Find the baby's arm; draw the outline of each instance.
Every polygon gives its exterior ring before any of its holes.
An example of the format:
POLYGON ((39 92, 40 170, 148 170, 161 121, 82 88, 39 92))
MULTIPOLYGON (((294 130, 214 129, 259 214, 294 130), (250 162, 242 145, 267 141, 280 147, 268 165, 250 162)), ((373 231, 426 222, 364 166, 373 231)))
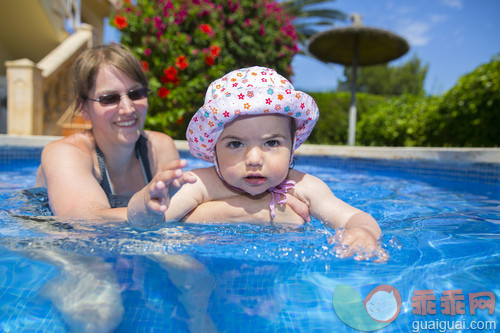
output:
POLYGON ((172 197, 168 208, 163 215, 164 221, 179 221, 186 215, 200 204, 206 200, 206 191, 205 184, 196 173, 198 171, 193 169, 192 173, 197 179, 196 183, 184 184, 172 197))
POLYGON ((169 204, 171 187, 173 188, 178 187, 185 183, 191 183, 197 180, 192 174, 183 172, 182 168, 186 166, 186 160, 177 160, 168 163, 164 170, 157 173, 149 184, 132 197, 127 207, 127 214, 128 222, 134 227, 138 229, 151 229, 157 227, 163 223, 164 219, 164 214, 167 209, 169 204))
POLYGON ((304 201, 309 204, 311 215, 334 229, 344 228, 342 243, 352 247, 361 247, 366 250, 374 250, 377 246, 377 241, 381 234, 381 230, 374 218, 370 215, 346 203, 335 196, 327 185, 320 179, 310 175, 296 171, 290 174, 297 178, 297 183, 295 192, 299 198, 304 196, 304 201))
MULTIPOLYGON (((222 201, 228 199, 241 197, 241 194, 229 189, 221 180, 217 174, 215 167, 210 167, 206 168, 201 168, 190 171, 198 180, 194 183, 183 185, 175 195, 171 198, 170 205, 165 213, 164 217, 166 221, 179 220, 183 219, 193 210, 203 203, 207 203, 217 201, 222 201)), ((221 218, 225 217, 230 218, 231 214, 231 210, 225 209, 219 209, 217 213, 221 218)), ((206 217, 201 221, 207 221, 206 217)))
POLYGON ((185 173, 180 170, 171 170, 163 172, 163 177, 156 175, 147 192, 135 194, 128 206, 128 218, 131 225, 138 229, 150 229, 159 227, 164 223, 170 221, 178 221, 182 219, 190 212, 202 203, 217 200, 222 200, 239 195, 228 189, 220 180, 216 172, 214 167, 196 169, 185 173), (175 179, 180 179, 182 185, 173 196, 168 184, 173 183, 175 179))

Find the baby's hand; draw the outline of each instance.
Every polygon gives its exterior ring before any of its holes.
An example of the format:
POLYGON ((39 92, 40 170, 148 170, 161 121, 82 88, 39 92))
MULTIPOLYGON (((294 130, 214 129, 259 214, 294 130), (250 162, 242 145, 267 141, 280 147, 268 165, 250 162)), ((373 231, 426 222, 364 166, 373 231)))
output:
POLYGON ((171 188, 176 188, 187 182, 192 183, 196 181, 196 177, 190 173, 185 173, 181 170, 188 163, 184 160, 176 160, 167 164, 164 169, 158 172, 147 186, 135 194, 131 199, 127 207, 127 216, 129 224, 133 227, 137 229, 147 230, 158 226, 164 222, 164 216, 170 202, 171 188))
POLYGON ((186 160, 180 160, 169 163, 165 168, 165 169, 157 173, 149 185, 149 198, 146 203, 147 209, 154 213, 163 214, 167 210, 170 197, 176 189, 177 189, 185 183, 193 183, 196 181, 196 177, 190 173, 184 173, 181 169, 187 165, 186 160))
POLYGON ((364 260, 372 258, 376 255, 379 257, 377 261, 385 261, 388 259, 388 255, 385 250, 383 250, 372 233, 368 230, 362 227, 350 227, 352 228, 337 231, 333 240, 336 244, 336 252, 341 257, 348 257, 355 255, 354 260, 364 260))

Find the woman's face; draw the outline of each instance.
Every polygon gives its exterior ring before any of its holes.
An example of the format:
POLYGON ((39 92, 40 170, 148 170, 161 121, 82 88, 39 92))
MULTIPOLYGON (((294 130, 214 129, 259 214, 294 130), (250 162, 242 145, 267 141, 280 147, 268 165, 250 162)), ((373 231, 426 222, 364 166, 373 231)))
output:
POLYGON ((216 153, 219 171, 226 182, 252 195, 257 195, 263 193, 271 187, 279 185, 287 177, 290 163, 292 142, 291 123, 292 119, 286 115, 270 115, 248 116, 241 116, 225 126, 216 144, 216 153))
POLYGON ((82 114, 86 120, 91 120, 94 136, 106 142, 117 144, 135 144, 142 130, 144 125, 148 107, 148 100, 146 96, 142 98, 136 99, 138 97, 131 95, 137 100, 132 100, 127 94, 129 91, 144 88, 140 83, 133 80, 122 71, 111 65, 105 64, 99 69, 95 81, 95 85, 89 90, 88 99, 82 104, 82 114), (103 95, 119 94, 120 98, 114 103, 102 106, 100 102, 89 99, 99 99, 104 100, 103 95))

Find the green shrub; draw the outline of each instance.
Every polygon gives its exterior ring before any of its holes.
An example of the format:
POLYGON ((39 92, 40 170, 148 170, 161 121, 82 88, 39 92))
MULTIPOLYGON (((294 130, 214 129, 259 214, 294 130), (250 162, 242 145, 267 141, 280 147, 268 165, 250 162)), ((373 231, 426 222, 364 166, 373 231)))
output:
POLYGON ((367 110, 359 122, 357 128, 358 131, 357 142, 362 145, 375 146, 428 146, 427 129, 428 124, 435 122, 437 108, 439 103, 439 97, 423 97, 412 95, 402 95, 404 96, 387 98, 381 103, 367 110))
POLYGON ((429 124, 427 135, 429 139, 428 144, 439 146, 475 147, 484 146, 500 146, 500 59, 498 55, 489 63, 480 66, 470 73, 460 78, 456 86, 443 95, 437 111, 438 121, 434 124, 429 124))
MULTIPOLYGON (((347 92, 327 93, 315 93, 311 92, 310 94, 315 100, 319 108, 320 114, 319 120, 306 143, 323 144, 336 144, 343 145, 347 144, 349 115, 349 108, 351 95, 347 92)), ((385 97, 361 93, 357 93, 357 120, 362 119, 366 113, 384 101, 385 97)))
POLYGON ((368 108, 362 114, 357 126, 357 143, 362 145, 381 146, 398 146, 473 147, 500 146, 500 57, 495 57, 490 63, 482 65, 472 72, 460 78, 454 87, 440 97, 424 97, 412 95, 406 95, 398 97, 387 98, 381 103, 368 108))
POLYGON ((276 0, 137 0, 134 5, 131 0, 125 0, 122 5, 112 16, 112 24, 121 31, 121 43, 129 47, 141 61, 148 75, 152 92, 149 99, 150 109, 145 127, 165 132, 177 139, 185 139, 185 131, 192 115, 203 105, 205 92, 211 82, 228 72, 237 68, 259 65, 273 68, 286 77, 291 77, 292 71, 290 66, 292 58, 297 52, 297 36, 289 15, 276 0))

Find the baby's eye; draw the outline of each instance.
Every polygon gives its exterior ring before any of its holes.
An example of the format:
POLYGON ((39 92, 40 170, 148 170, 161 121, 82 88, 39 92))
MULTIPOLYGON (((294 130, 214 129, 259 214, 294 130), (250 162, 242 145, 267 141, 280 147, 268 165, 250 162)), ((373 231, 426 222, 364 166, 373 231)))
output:
POLYGON ((238 141, 232 141, 228 143, 228 147, 233 148, 238 148, 242 146, 242 142, 238 141))
POLYGON ((281 143, 277 140, 270 140, 266 141, 266 146, 273 147, 279 146, 280 144, 281 143))

